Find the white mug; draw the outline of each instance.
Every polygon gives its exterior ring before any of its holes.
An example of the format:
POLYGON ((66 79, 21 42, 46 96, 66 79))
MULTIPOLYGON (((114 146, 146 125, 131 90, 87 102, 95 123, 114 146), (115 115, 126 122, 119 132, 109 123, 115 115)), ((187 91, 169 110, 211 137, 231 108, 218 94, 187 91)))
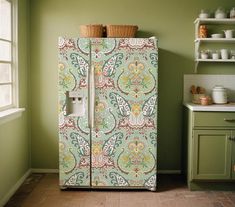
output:
POLYGON ((226 49, 221 49, 221 58, 224 59, 228 59, 228 50, 226 49))
POLYGON ((218 52, 214 52, 213 54, 212 52, 212 59, 216 60, 219 59, 219 53, 218 52))

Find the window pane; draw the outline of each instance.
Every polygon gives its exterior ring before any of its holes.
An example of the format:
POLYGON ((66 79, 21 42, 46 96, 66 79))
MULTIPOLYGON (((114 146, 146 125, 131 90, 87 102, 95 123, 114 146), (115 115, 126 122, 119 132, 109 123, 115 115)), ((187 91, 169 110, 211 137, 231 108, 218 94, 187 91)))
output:
POLYGON ((12 82, 11 81, 11 66, 10 64, 0 63, 0 83, 12 82))
POLYGON ((0 41, 0 60, 7 61, 11 61, 11 44, 8 42, 0 41))
POLYGON ((12 88, 11 85, 0 85, 0 107, 7 106, 7 105, 11 105, 12 104, 12 100, 11 102, 12 99, 11 96, 12 98, 12 94, 11 92, 12 88))
POLYGON ((5 0, 0 0, 0 38, 4 39, 11 40, 11 6, 10 2, 9 2, 5 0))

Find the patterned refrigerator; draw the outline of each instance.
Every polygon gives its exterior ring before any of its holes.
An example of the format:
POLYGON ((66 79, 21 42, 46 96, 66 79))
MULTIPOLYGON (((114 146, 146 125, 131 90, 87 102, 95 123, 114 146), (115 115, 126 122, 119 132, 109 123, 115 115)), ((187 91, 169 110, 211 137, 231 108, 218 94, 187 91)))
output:
POLYGON ((157 159, 157 107, 158 57, 157 40, 153 38, 66 38, 60 37, 58 42, 59 52, 59 78, 58 82, 59 94, 59 162, 60 188, 82 188, 143 189, 156 190, 157 159))

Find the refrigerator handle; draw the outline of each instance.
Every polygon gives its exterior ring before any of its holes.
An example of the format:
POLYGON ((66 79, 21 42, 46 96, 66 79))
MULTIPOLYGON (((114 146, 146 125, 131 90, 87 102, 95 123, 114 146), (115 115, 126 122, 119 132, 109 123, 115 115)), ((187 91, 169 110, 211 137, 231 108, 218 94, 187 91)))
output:
POLYGON ((89 79, 89 107, 88 106, 89 110, 89 128, 92 129, 94 128, 94 120, 95 104, 95 88, 94 71, 94 66, 92 65, 90 70, 89 79))

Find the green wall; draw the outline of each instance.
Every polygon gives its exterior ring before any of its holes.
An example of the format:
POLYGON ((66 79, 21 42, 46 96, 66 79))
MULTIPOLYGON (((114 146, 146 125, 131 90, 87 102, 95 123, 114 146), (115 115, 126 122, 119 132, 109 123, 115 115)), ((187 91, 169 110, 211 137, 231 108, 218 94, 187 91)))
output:
MULTIPOLYGON (((159 40, 159 117, 158 150, 159 170, 181 170, 181 154, 182 100, 183 74, 188 73, 192 73, 194 69, 194 25, 193 23, 201 8, 206 8, 214 10, 220 5, 229 10, 234 4, 234 0, 226 0, 221 2, 221 0, 181 0, 177 1, 163 0, 147 0, 143 1, 129 0, 121 0, 117 1, 111 0, 90 1, 86 0, 31 0, 30 12, 31 28, 30 32, 31 74, 31 79, 32 141, 32 168, 58 168, 57 101, 57 40, 58 36, 78 37, 79 33, 79 25, 92 23, 115 24, 137 24, 140 29, 138 37, 147 37, 155 35, 159 40)), ((234 73, 235 71, 231 70, 231 65, 226 65, 225 69, 221 64, 214 69, 207 65, 198 71, 202 73, 234 73)))
POLYGON ((28 0, 19 0, 19 10, 18 14, 19 28, 19 34, 18 38, 19 44, 19 96, 20 98, 19 103, 20 107, 25 107, 26 111, 19 117, 15 119, 5 123, 0 124, 0 206, 1 204, 1 199, 3 199, 6 194, 16 183, 30 168, 30 151, 28 119, 29 117, 29 107, 28 100, 29 96, 28 85, 29 81, 28 80, 28 39, 29 38, 28 23, 29 16, 28 15, 28 0))

